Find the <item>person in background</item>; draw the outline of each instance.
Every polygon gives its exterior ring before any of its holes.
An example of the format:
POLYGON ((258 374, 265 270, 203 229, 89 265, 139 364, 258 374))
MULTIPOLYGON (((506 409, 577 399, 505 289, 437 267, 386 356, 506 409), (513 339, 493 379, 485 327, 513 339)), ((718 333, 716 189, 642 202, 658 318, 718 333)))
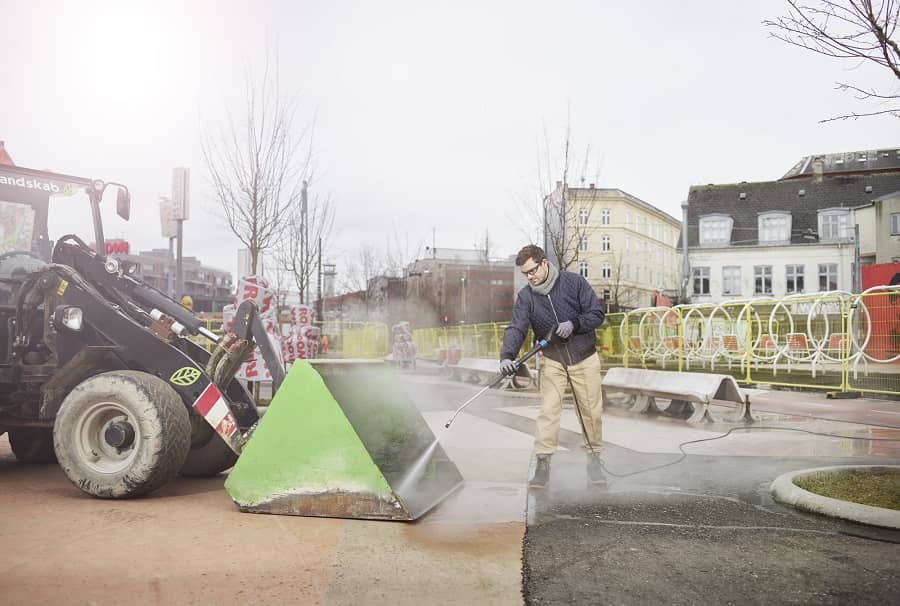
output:
POLYGON ((329 340, 327 334, 322 334, 321 341, 321 350, 323 354, 327 354, 329 350, 329 340))
POLYGON ((605 314, 594 291, 580 274, 559 270, 549 262, 543 250, 534 244, 520 249, 515 261, 517 268, 528 279, 528 285, 522 288, 517 295, 510 324, 505 330, 500 356, 500 371, 509 376, 515 373, 515 360, 530 327, 537 338, 552 334, 551 342, 544 351, 540 378, 542 405, 536 424, 535 446, 536 466, 530 485, 543 488, 549 480, 551 455, 557 450, 563 397, 567 385, 571 385, 582 423, 584 446, 588 453, 587 469, 589 480, 596 485, 606 483, 599 455, 602 445, 602 425, 601 362, 596 349, 596 329, 603 324, 605 314))

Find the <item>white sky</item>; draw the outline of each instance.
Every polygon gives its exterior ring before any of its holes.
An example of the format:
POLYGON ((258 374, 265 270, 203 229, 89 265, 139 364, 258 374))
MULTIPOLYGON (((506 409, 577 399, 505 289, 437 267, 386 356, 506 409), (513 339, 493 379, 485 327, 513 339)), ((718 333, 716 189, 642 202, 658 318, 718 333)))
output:
MULTIPOLYGON (((107 237, 124 237, 139 249, 167 246, 159 234, 157 198, 170 193, 171 167, 184 165, 192 168, 192 216, 186 227, 185 254, 235 272, 237 241, 225 226, 210 195, 200 150, 200 117, 220 117, 226 105, 238 111, 245 63, 261 65, 267 50, 279 49, 282 87, 300 92, 301 124, 316 119, 314 150, 319 171, 315 193, 332 195, 337 212, 336 231, 330 255, 340 269, 363 241, 380 247, 398 231, 414 243, 430 244, 434 227, 438 247, 471 248, 488 230, 499 254, 513 254, 525 241, 517 217, 524 199, 537 200, 537 178, 545 128, 557 158, 561 150, 568 110, 576 155, 591 147, 588 180, 624 190, 680 218, 680 204, 692 184, 778 179, 803 155, 900 146, 900 121, 887 117, 823 124, 817 120, 862 107, 832 86, 839 79, 871 86, 890 84, 880 72, 816 56, 772 39, 760 21, 785 13, 785 1, 528 2, 518 1, 239 2, 235 1, 65 2, 0 0, 5 23, 0 70, 0 137, 18 165, 125 182, 133 194, 133 221, 107 225, 107 237)), ((64 215, 75 231, 89 235, 85 206, 64 215)))

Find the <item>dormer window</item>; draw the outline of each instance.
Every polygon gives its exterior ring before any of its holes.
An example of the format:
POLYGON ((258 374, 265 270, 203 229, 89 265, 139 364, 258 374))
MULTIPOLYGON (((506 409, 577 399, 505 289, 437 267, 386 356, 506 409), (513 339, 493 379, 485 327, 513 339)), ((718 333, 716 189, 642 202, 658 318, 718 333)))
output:
POLYGON ((705 246, 726 245, 730 243, 733 220, 730 216, 724 215, 708 215, 700 218, 699 240, 701 245, 705 246))
POLYGON ((818 214, 818 226, 819 240, 825 242, 831 241, 831 242, 848 239, 850 235, 849 220, 849 209, 841 208, 828 209, 820 210, 818 214))
POLYGON ((758 217, 759 244, 786 244, 790 242, 790 237, 792 222, 792 218, 790 212, 776 211, 760 213, 758 217))

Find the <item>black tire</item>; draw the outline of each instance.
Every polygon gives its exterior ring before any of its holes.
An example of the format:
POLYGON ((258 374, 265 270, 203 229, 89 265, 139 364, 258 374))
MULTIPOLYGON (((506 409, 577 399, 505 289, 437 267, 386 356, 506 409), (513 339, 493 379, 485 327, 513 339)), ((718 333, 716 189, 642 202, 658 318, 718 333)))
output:
POLYGON ((238 457, 224 441, 205 420, 195 413, 191 411, 190 418, 192 428, 191 439, 191 446, 186 459, 180 471, 181 475, 187 477, 212 477, 234 466, 238 457))
POLYGON ((175 477, 183 465, 189 449, 191 428, 188 412, 177 393, 162 379, 138 371, 113 371, 91 377, 74 388, 64 400, 56 417, 53 434, 55 450, 62 469, 73 483, 84 492, 100 498, 127 498, 141 496, 159 488, 175 477), (103 436, 114 422, 127 425, 133 433, 133 439, 125 441, 121 449, 110 445, 103 436))
POLYGON ((18 461, 27 464, 46 464, 58 462, 54 450, 52 429, 34 427, 10 428, 8 437, 12 451, 18 461))

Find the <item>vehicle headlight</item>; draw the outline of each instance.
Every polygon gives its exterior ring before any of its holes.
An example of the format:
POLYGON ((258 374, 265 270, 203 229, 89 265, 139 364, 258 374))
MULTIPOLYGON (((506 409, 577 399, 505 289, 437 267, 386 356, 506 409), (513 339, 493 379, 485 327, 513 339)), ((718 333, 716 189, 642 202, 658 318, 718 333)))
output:
POLYGON ((80 307, 70 306, 59 306, 54 313, 54 325, 58 328, 65 328, 72 331, 80 331, 83 324, 83 312, 80 307))
POLYGON ((105 262, 105 268, 108 273, 113 274, 118 273, 119 269, 119 262, 114 258, 107 258, 105 262))

